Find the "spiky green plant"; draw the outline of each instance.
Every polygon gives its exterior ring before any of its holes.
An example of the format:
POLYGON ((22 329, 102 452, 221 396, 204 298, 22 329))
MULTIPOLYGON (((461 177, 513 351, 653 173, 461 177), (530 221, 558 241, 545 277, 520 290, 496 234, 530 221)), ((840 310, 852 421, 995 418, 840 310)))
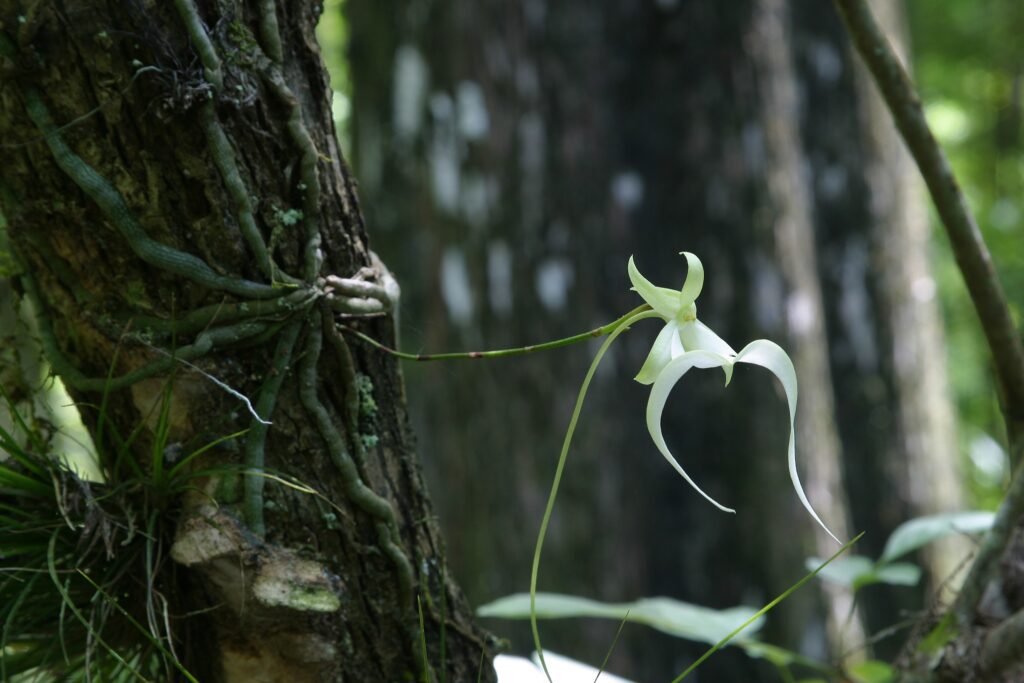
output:
POLYGON ((14 405, 9 403, 16 434, 0 429, 0 680, 107 681, 196 680, 179 662, 187 643, 183 630, 184 619, 170 608, 177 578, 168 556, 171 529, 166 524, 181 493, 191 486, 195 476, 208 476, 212 471, 192 471, 190 464, 201 454, 224 439, 207 445, 172 465, 166 459, 169 429, 170 381, 162 398, 149 459, 141 465, 129 449, 142 428, 123 439, 106 421, 105 397, 100 405, 97 431, 119 446, 100 460, 104 482, 88 482, 66 467, 41 434, 19 417, 14 405))

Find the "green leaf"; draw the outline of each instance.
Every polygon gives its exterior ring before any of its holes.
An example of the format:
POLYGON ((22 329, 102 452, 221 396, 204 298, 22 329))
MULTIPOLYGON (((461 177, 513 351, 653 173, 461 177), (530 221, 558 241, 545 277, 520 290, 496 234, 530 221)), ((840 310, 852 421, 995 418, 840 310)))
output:
POLYGON ((887 663, 877 660, 867 660, 856 664, 850 667, 847 672, 852 683, 893 683, 896 679, 896 673, 894 668, 887 663))
MULTIPOLYGON (((754 608, 736 607, 723 610, 716 610, 664 597, 646 598, 630 603, 607 603, 570 595, 551 593, 536 593, 536 617, 547 619, 590 617, 623 620, 648 626, 677 637, 710 644, 716 643, 757 612, 754 608)), ((523 593, 501 598, 478 608, 476 613, 481 617, 511 619, 528 619, 530 615, 530 595, 523 593)), ((756 632, 764 621, 759 620, 750 627, 751 633, 756 632)))
MULTIPOLYGON (((904 586, 917 585, 922 571, 916 566, 908 563, 897 563, 885 565, 877 565, 865 556, 850 556, 837 560, 820 572, 819 577, 832 583, 856 590, 872 584, 880 583, 904 586)), ((805 565, 809 570, 822 563, 819 558, 813 557, 806 560, 805 565)))
MULTIPOLYGON (((825 581, 852 589, 873 573, 874 564, 869 558, 857 555, 851 555, 836 560, 819 572, 818 576, 825 581)), ((811 557, 805 560, 805 567, 810 570, 820 565, 822 561, 819 557, 811 557)))
POLYGON ((934 541, 950 535, 961 533, 965 534, 985 532, 991 527, 995 517, 995 513, 980 511, 963 512, 933 515, 914 519, 899 526, 890 536, 878 563, 887 563, 905 554, 918 549, 934 541))
POLYGON ((874 573, 877 582, 893 585, 910 586, 916 585, 920 581, 921 570, 918 566, 908 563, 893 563, 878 567, 874 573))

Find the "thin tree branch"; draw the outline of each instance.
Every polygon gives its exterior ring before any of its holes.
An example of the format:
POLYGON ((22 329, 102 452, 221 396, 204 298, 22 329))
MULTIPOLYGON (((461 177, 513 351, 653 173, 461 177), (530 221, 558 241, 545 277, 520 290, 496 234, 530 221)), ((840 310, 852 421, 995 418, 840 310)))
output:
MULTIPOLYGON (((967 205, 946 157, 929 129, 920 101, 909 78, 890 44, 881 31, 864 0, 834 0, 856 47, 878 86, 899 130, 924 178, 947 233, 957 262, 978 315, 992 355, 1010 441, 1011 458, 1020 455, 1024 441, 1024 349, 1014 324, 988 250, 976 222, 967 205)), ((988 579, 1024 510, 1024 476, 1018 471, 998 512, 994 525, 984 541, 957 598, 954 609, 960 624, 969 624, 988 579)))
POLYGON ((890 44, 882 33, 864 0, 835 0, 853 41, 872 74, 900 131, 924 178, 950 240, 954 254, 978 314, 992 354, 1006 414, 1010 420, 1024 421, 1024 348, 1011 316, 989 252, 975 220, 968 207, 946 157, 931 132, 915 89, 890 44))

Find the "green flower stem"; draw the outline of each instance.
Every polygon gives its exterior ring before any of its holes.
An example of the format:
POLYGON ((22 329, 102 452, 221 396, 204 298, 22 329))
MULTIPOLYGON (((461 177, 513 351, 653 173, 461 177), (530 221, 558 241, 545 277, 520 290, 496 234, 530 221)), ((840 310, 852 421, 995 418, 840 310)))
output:
MULTIPOLYGON (((543 669, 550 683, 551 677, 546 665, 538 629, 536 610, 536 595, 540 561, 544 542, 570 446, 589 385, 603 357, 614 340, 632 324, 644 319, 661 317, 654 310, 646 310, 648 306, 642 306, 609 325, 595 330, 609 335, 599 348, 582 382, 562 447, 535 547, 532 565, 530 588, 530 619, 535 647, 543 669)), ((578 341, 583 339, 568 338, 578 341)), ((591 333, 589 336, 600 336, 591 333)))
POLYGON ((417 361, 433 361, 506 357, 521 355, 538 351, 554 349, 605 336, 613 332, 636 315, 650 310, 650 306, 642 305, 616 320, 606 325, 586 332, 561 339, 534 345, 497 350, 443 353, 433 354, 414 354, 398 351, 382 344, 371 337, 345 325, 337 325, 340 330, 355 337, 388 354, 404 360, 417 361))
POLYGON ((701 664, 712 655, 727 644, 734 638, 753 623, 772 609, 813 578, 827 566, 845 552, 863 536, 865 532, 861 532, 843 546, 828 559, 762 608, 727 635, 720 641, 710 648, 670 683, 679 683, 684 679, 701 664))

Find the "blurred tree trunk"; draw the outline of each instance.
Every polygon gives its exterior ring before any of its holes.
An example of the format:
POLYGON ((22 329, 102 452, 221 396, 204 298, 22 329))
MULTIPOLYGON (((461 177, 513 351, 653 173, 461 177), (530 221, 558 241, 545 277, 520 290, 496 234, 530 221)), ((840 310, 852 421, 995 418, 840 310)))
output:
MULTIPOLYGON (((400 374, 389 360, 357 348, 350 357, 329 341, 333 323, 315 278, 323 274, 349 276, 372 262, 353 184, 335 141, 327 82, 313 34, 318 12, 309 3, 201 2, 107 4, 71 1, 6 3, 1 11, 0 128, 6 149, 0 172, 0 201, 12 244, 38 287, 44 314, 53 319, 57 344, 74 367, 92 377, 123 373, 168 356, 153 350, 183 348, 196 340, 184 331, 165 341, 143 315, 181 321, 196 306, 214 305, 210 331, 220 330, 220 311, 252 311, 256 304, 186 279, 203 259, 213 268, 207 282, 267 281, 244 228, 246 196, 259 234, 282 269, 306 276, 295 284, 316 302, 259 319, 268 332, 207 354, 175 372, 170 423, 172 448, 184 455, 226 434, 258 426, 223 385, 255 398, 265 378, 284 377, 275 407, 272 401, 265 464, 279 478, 265 483, 263 505, 253 507, 265 521, 265 531, 245 524, 237 491, 258 479, 230 474, 190 482, 203 490, 182 500, 181 518, 156 531, 158 554, 184 565, 186 592, 167 595, 179 655, 201 681, 423 681, 420 637, 429 644, 428 665, 457 681, 494 678, 484 658, 488 648, 455 584, 445 578, 442 544, 412 446, 400 374), (159 244, 179 250, 177 276, 165 267, 167 253, 129 241, 131 223, 159 244), (283 477, 314 487, 322 497, 275 483, 283 477), (415 609, 420 597, 427 624, 422 632, 415 609), (438 639, 446 627, 446 651, 442 659, 438 639), (294 369, 307 368, 300 384, 294 369)), ((168 377, 164 373, 110 394, 101 452, 115 453, 110 424, 124 435, 146 424, 136 442, 142 468, 149 467, 154 412, 168 377)), ((197 466, 242 462, 241 450, 232 440, 213 450, 197 466)), ((93 385, 73 392, 93 426, 100 394, 93 385)), ((391 322, 383 316, 359 325, 387 340, 391 322)))
MULTIPOLYGON (((926 327, 905 338, 899 317, 936 322, 935 301, 893 283, 908 273, 882 273, 895 260, 912 259, 914 277, 927 284, 922 223, 902 220, 916 199, 892 144, 877 144, 840 23, 829 5, 801 0, 751 0, 730 3, 628 2, 408 2, 349 0, 345 7, 352 25, 353 155, 380 251, 406 284, 402 339, 405 349, 428 351, 503 347, 554 338, 607 322, 637 303, 624 273, 628 255, 658 285, 682 282, 682 249, 699 254, 708 273, 699 316, 735 346, 766 336, 792 351, 801 380, 798 455, 811 500, 839 533, 870 532, 856 552, 877 556, 889 531, 906 518, 937 507, 931 497, 907 497, 911 458, 920 491, 950 479, 953 452, 923 445, 947 440, 939 336, 926 327)), ((542 565, 541 587, 613 601, 662 594, 716 607, 763 602, 802 575, 804 557, 830 551, 796 501, 785 467, 786 407, 768 375, 743 369, 725 393, 716 374, 688 376, 665 413, 666 436, 683 463, 712 496, 739 509, 735 517, 719 514, 675 476, 658 455, 643 426, 646 390, 632 382, 655 332, 641 325, 619 343, 588 397, 542 565)), ((569 411, 592 349, 566 350, 515 360, 406 369, 428 477, 453 491, 438 505, 456 574, 476 604, 528 586, 530 552, 569 411)), ((627 627, 610 669, 647 681, 679 668, 701 649, 627 627)), ((770 617, 767 639, 820 657, 826 654, 819 597, 805 590, 770 617)), ((615 624, 541 625, 550 647, 596 662, 613 636, 615 624)), ((865 594, 871 631, 897 620, 892 604, 920 605, 920 595, 871 590, 865 594)), ((724 655, 706 664, 711 680, 753 680, 768 669, 724 655)), ((501 625, 519 650, 530 647, 525 629, 501 625)), ((836 650, 859 644, 853 628, 836 650)), ((956 505, 956 486, 942 506, 956 505)))

